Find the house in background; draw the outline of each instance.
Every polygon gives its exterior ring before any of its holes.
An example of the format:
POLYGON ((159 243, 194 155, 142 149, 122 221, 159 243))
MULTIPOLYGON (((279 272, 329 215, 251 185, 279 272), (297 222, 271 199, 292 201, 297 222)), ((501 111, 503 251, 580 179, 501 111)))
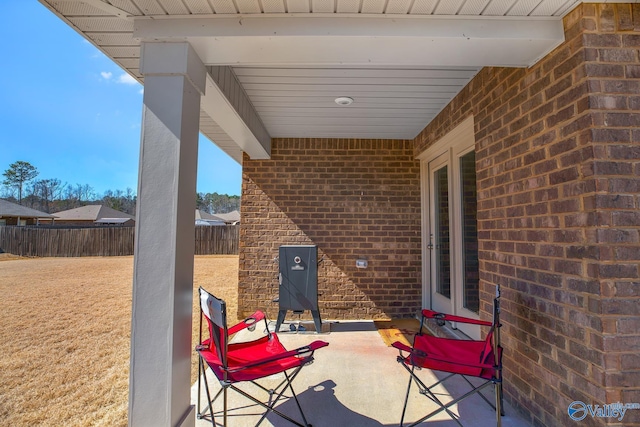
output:
POLYGON ((196 209, 196 225, 238 225, 240 222, 240 213, 236 210, 228 213, 220 214, 210 214, 202 210, 196 209))
POLYGON ((135 217, 124 212, 118 211, 103 205, 87 205, 77 208, 54 213, 56 217, 55 221, 48 221, 47 223, 60 226, 86 227, 103 225, 118 226, 135 226, 135 217))
POLYGON ((240 213, 236 210, 235 210, 228 213, 223 213, 213 215, 218 219, 223 220, 225 224, 230 225, 238 225, 240 222, 240 213))
MULTIPOLYGON (((240 315, 262 308, 276 311, 263 295, 275 295, 277 267, 272 261, 282 244, 315 244, 325 259, 319 272, 320 307, 325 318, 364 319, 413 315, 424 307, 487 319, 497 284, 502 287, 505 397, 539 426, 573 425, 567 409, 574 400, 594 405, 640 402, 640 303, 638 288, 640 277, 640 4, 570 0, 353 0, 274 1, 39 0, 145 86, 137 212, 129 408, 129 425, 192 426, 196 415, 190 403, 190 342, 181 331, 190 330, 192 317, 194 229, 198 131, 243 165, 238 302, 240 315), (356 269, 356 259, 368 259, 367 269, 356 269)), ((640 410, 626 413, 623 424, 640 426, 640 410)), ((584 425, 609 425, 605 417, 588 417, 584 425)), ((473 328, 464 330, 470 337, 481 333, 473 328)))
POLYGON ((119 218, 110 217, 106 218, 101 218, 95 221, 95 225, 106 226, 132 227, 135 226, 135 219, 131 218, 119 218))
POLYGON ((196 209, 195 214, 195 225, 200 226, 212 226, 225 225, 225 222, 219 218, 202 210, 196 209))
POLYGON ((37 225, 44 221, 53 221, 56 217, 53 215, 46 213, 4 200, 0 198, 0 226, 7 225, 16 225, 20 226, 31 225, 37 225))

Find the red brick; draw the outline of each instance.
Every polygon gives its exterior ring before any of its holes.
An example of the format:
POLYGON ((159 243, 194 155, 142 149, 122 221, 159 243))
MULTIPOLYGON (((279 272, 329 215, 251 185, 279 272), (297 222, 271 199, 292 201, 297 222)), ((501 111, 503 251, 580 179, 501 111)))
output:
POLYGON ((640 277, 638 273, 638 264, 617 264, 615 265, 600 265, 598 271, 600 278, 630 278, 634 279, 640 277))
POLYGON ((622 46, 622 37, 616 34, 586 34, 583 36, 584 46, 587 47, 618 47, 622 46))
MULTIPOLYGON (((278 294, 275 279, 277 266, 270 261, 256 272, 256 259, 274 259, 280 244, 316 244, 332 261, 325 260, 324 268, 319 271, 320 307, 324 317, 334 318, 365 317, 371 318, 413 315, 419 308, 420 236, 414 230, 419 229, 419 170, 408 141, 320 140, 273 140, 271 160, 254 161, 244 158, 243 213, 257 212, 258 216, 243 220, 240 276, 241 282, 251 284, 241 289, 240 310, 248 311, 264 305, 260 301, 264 294, 269 299, 278 294), (370 260, 370 275, 355 270, 355 258, 363 255, 370 260), (405 262, 391 261, 390 254, 398 255, 411 246, 413 255, 408 255, 405 262), (402 287, 402 293, 384 289, 390 282, 402 287), (367 223, 376 224, 372 232, 360 226, 367 223), (344 273, 354 285, 344 288, 344 273), (386 256, 380 253, 378 247, 392 249, 386 256), (283 153, 305 152, 303 156, 283 155, 283 153), (415 295, 410 298, 398 299, 400 295, 415 295), (260 213, 265 209, 269 211, 268 217, 260 213), (320 188, 323 192, 322 198, 318 198, 320 188)), ((273 316, 276 306, 266 308, 273 316)))
POLYGON ((602 82, 603 90, 608 93, 613 94, 627 94, 636 95, 640 94, 640 82, 633 80, 627 80, 622 79, 618 80, 606 80, 602 82))
MULTIPOLYGON (((631 142, 631 135, 629 129, 613 129, 607 128, 605 129, 592 129, 592 136, 593 142, 603 142, 607 143, 616 142, 631 142)), ((615 155, 615 158, 635 158, 625 156, 634 156, 630 153, 638 152, 640 151, 640 147, 635 147, 625 146, 621 152, 620 147, 610 147, 608 148, 612 156, 615 155), (621 154, 613 154, 612 150, 619 150, 615 153, 622 153, 623 157, 619 157, 621 154)))

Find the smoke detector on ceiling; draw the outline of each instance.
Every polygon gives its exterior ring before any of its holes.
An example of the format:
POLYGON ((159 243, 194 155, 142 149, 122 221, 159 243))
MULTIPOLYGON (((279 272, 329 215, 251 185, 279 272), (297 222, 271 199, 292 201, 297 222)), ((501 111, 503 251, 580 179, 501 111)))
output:
POLYGON ((347 106, 352 104, 354 102, 353 98, 344 96, 343 97, 339 97, 335 99, 336 104, 343 106, 347 106))

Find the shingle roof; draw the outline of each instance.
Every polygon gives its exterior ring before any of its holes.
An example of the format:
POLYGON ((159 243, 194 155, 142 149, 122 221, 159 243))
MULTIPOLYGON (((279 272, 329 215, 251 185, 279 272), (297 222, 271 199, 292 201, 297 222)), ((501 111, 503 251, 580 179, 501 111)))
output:
POLYGON ((228 213, 222 214, 216 214, 215 216, 220 219, 221 219, 227 223, 232 223, 240 221, 240 213, 236 210, 233 211, 228 213))
POLYGON ((195 219, 210 220, 218 220, 223 221, 226 223, 232 223, 240 221, 240 213, 236 210, 229 213, 221 214, 217 214, 213 215, 201 210, 196 209, 195 215, 195 219))
POLYGON ((82 207, 55 213, 59 220, 74 220, 95 221, 102 218, 122 218, 135 219, 134 216, 128 214, 102 205, 88 205, 82 207))
POLYGON ((195 214, 195 218, 196 220, 200 219, 205 220, 220 220, 217 217, 202 210, 196 209, 195 214))
POLYGON ((20 205, 1 199, 0 200, 0 216, 5 217, 37 218, 54 218, 56 216, 33 209, 20 205))

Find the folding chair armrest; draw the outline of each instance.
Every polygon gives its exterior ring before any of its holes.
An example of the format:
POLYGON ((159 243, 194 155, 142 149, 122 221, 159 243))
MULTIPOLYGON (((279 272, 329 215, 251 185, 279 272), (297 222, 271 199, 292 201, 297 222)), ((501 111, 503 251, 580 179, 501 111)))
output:
POLYGON ((401 342, 397 341, 393 343, 392 342, 392 347, 396 348, 401 351, 411 352, 412 350, 412 348, 401 342))
POLYGON ((403 361, 405 357, 402 353, 404 351, 408 353, 412 356, 424 357, 428 355, 427 354, 421 350, 415 349, 401 342, 397 341, 393 343, 392 342, 392 347, 396 348, 400 351, 400 355, 398 357, 398 362, 403 361))
POLYGON ((493 326, 492 322, 485 321, 459 316, 451 315, 434 311, 433 310, 424 309, 422 312, 422 316, 426 318, 435 319, 439 321, 447 321, 463 323, 474 324, 484 326, 493 326))
POLYGON ((301 347, 295 350, 302 350, 307 349, 311 351, 314 351, 320 348, 325 347, 329 345, 329 343, 324 341, 318 340, 316 340, 307 346, 301 347))
POLYGON ((273 362, 278 360, 296 356, 302 356, 306 354, 313 355, 314 351, 318 349, 330 345, 326 342, 317 340, 310 344, 299 348, 271 356, 259 359, 241 366, 228 369, 229 372, 237 372, 245 369, 254 367, 273 362))
POLYGON ((261 320, 265 319, 265 314, 260 311, 256 311, 256 312, 239 323, 228 329, 228 335, 232 335, 244 329, 248 328, 257 324, 261 320))

